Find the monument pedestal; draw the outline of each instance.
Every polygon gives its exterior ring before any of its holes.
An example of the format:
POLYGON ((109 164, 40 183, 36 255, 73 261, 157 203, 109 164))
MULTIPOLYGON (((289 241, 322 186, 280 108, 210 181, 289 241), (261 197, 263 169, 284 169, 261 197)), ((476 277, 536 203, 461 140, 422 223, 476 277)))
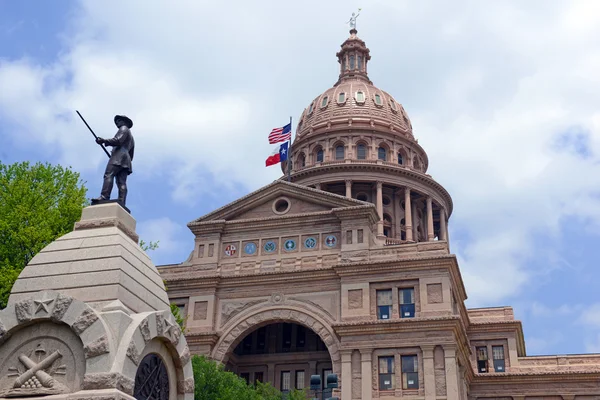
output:
POLYGON ((185 339, 171 312, 163 283, 154 265, 138 244, 134 219, 117 202, 85 207, 81 220, 75 224, 75 230, 53 242, 36 255, 22 272, 14 286, 6 309, 0 311, 0 398, 29 399, 52 395, 51 399, 132 399, 193 400, 194 385, 189 350, 185 339))

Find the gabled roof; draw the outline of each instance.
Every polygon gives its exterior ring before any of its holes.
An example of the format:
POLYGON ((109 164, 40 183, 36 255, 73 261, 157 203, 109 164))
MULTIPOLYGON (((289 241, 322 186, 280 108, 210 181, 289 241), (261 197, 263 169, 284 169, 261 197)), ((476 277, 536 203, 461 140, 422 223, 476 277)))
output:
POLYGON ((297 184, 281 180, 277 180, 210 213, 188 223, 188 227, 211 221, 217 221, 230 220, 270 201, 272 201, 280 197, 289 197, 327 209, 342 208, 372 205, 365 202, 297 184))

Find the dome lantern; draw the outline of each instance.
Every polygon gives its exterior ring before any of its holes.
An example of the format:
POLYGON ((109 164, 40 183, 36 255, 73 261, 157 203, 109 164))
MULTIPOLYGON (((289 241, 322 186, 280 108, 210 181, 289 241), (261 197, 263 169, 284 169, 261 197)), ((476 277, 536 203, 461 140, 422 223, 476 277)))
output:
POLYGON ((336 54, 340 67, 340 72, 338 81, 336 85, 347 79, 361 79, 371 83, 367 74, 367 64, 371 57, 370 55, 370 51, 366 46, 365 42, 358 37, 356 29, 350 29, 350 36, 341 46, 341 50, 336 54))

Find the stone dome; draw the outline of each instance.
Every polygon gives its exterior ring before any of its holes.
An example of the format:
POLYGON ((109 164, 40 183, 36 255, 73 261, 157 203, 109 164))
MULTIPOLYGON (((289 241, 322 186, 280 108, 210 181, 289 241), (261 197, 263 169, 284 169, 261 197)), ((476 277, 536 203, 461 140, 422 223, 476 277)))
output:
POLYGON ((315 98, 303 112, 300 118, 296 131, 296 137, 299 139, 321 131, 335 129, 336 125, 343 126, 356 124, 368 126, 374 130, 394 133, 413 140, 412 128, 409 118, 403 107, 388 93, 374 86, 367 76, 367 65, 370 58, 370 51, 362 40, 356 36, 356 30, 350 30, 350 36, 341 46, 341 51, 336 54, 340 65, 340 76, 334 86, 315 98))

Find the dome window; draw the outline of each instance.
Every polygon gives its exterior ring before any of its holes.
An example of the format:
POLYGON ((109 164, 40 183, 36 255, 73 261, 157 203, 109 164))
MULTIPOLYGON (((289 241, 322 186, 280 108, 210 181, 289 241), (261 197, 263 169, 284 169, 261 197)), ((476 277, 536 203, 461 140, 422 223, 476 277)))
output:
POLYGON ((378 150, 378 159, 384 161, 388 160, 387 159, 387 152, 385 148, 383 147, 379 147, 378 150))
POLYGON ((356 102, 360 104, 364 104, 365 100, 365 96, 363 92, 362 91, 358 91, 356 94, 355 99, 356 97, 356 102))
POLYGON ((382 106, 382 100, 380 95, 379 94, 375 94, 375 104, 379 106, 382 106))
POLYGON ((308 113, 309 115, 312 114, 312 113, 314 109, 314 103, 314 102, 310 104, 312 105, 310 105, 308 113))
POLYGON ((322 148, 318 148, 316 152, 316 162, 323 162, 324 157, 324 153, 322 148))
POLYGON ((362 160, 366 159, 366 147, 364 144, 360 144, 358 145, 357 146, 357 159, 362 160))
POLYGON ((335 159, 338 160, 343 160, 345 156, 345 152, 344 145, 341 144, 335 147, 335 159))
POLYGON ((362 58, 359 54, 357 57, 357 69, 360 70, 362 69, 362 58))
POLYGON ((366 193, 359 193, 358 195, 357 193, 356 199, 362 201, 366 202, 368 201, 368 197, 366 193))
POLYGON ((338 104, 344 104, 346 101, 346 96, 344 92, 340 93, 339 92, 338 99, 338 104))
POLYGON ((350 55, 349 59, 350 65, 350 70, 354 70, 355 68, 355 57, 354 55, 350 55))
POLYGON ((394 100, 390 98, 390 106, 392 110, 392 111, 397 112, 398 109, 396 104, 394 100))
POLYGON ((321 108, 325 108, 327 106, 328 102, 328 96, 324 96, 321 103, 321 108))
POLYGON ((301 153, 298 158, 298 165, 300 168, 304 168, 305 166, 305 155, 302 153, 301 153))
POLYGON ((398 163, 399 165, 403 165, 404 163, 403 155, 400 153, 398 153, 398 163))

